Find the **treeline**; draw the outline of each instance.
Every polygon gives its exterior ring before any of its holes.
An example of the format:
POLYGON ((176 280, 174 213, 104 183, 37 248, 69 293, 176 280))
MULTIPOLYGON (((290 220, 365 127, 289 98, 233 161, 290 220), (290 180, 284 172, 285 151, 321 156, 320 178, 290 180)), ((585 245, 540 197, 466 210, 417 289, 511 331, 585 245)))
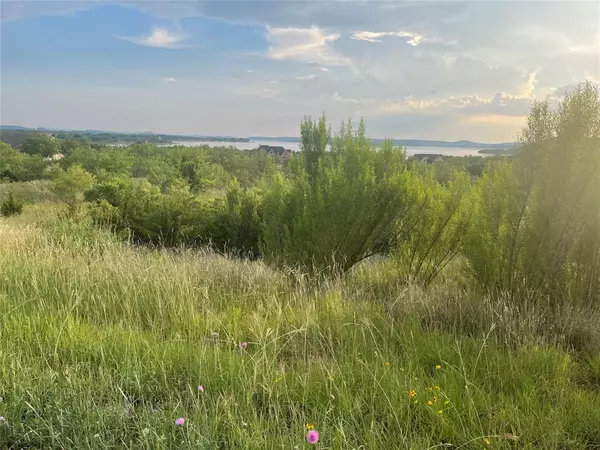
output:
POLYGON ((76 216, 87 199, 89 216, 99 226, 108 227, 134 242, 164 246, 207 246, 242 257, 259 258, 276 267, 297 270, 315 277, 342 274, 367 257, 384 253, 395 266, 399 276, 427 285, 454 260, 473 285, 492 293, 505 293, 521 301, 533 299, 559 303, 565 299, 583 303, 597 302, 600 290, 600 95, 598 86, 586 82, 567 94, 555 109, 545 102, 535 103, 520 138, 520 151, 513 157, 457 163, 408 164, 403 149, 394 146, 391 139, 378 148, 371 146, 362 121, 356 129, 348 121, 334 135, 324 116, 316 122, 307 117, 301 124, 301 149, 284 168, 263 153, 222 149, 160 148, 150 145, 136 145, 125 148, 94 148, 58 141, 66 157, 39 170, 41 155, 4 151, 14 163, 0 165, 0 176, 10 179, 40 175, 51 180, 54 192, 67 203, 69 213, 76 216))

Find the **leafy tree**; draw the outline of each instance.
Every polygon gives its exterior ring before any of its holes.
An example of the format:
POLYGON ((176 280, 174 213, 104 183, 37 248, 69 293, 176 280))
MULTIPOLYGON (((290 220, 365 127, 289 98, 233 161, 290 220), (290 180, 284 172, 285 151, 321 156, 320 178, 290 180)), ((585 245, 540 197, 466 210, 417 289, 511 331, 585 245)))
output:
POLYGON ((73 165, 68 170, 59 173, 52 182, 52 189, 67 205, 70 216, 76 215, 84 199, 84 193, 93 186, 95 179, 93 175, 88 172, 80 165, 73 165))
POLYGON ((23 143, 21 149, 23 152, 31 155, 40 155, 43 157, 50 157, 60 152, 60 142, 55 138, 42 133, 35 133, 27 138, 23 143))

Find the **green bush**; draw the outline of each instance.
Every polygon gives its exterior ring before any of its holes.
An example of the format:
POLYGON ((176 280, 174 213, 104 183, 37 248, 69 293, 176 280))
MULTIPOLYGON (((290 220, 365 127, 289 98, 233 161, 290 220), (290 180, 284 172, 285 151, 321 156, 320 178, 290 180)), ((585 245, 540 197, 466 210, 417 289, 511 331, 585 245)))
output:
POLYGON ((0 215, 7 217, 21 214, 23 210, 23 203, 15 198, 14 193, 10 192, 7 199, 3 201, 0 205, 0 215))
POLYGON ((306 119, 302 126, 302 153, 292 159, 291 179, 284 179, 280 174, 265 194, 264 205, 264 226, 261 249, 266 261, 278 267, 294 267, 313 274, 335 271, 345 272, 358 262, 382 250, 396 223, 406 206, 403 196, 403 186, 406 178, 403 149, 393 148, 390 140, 380 149, 374 148, 366 136, 362 121, 357 133, 353 132, 351 123, 342 126, 339 134, 331 140, 323 117, 318 123, 306 119), (331 152, 325 153, 324 149, 331 141, 331 152))
POLYGON ((90 213, 95 224, 109 227, 139 243, 173 247, 184 245, 190 247, 210 246, 216 250, 246 257, 259 257, 260 217, 260 202, 258 194, 254 191, 243 191, 236 181, 232 183, 225 197, 209 200, 203 200, 191 191, 188 184, 180 180, 175 182, 164 193, 156 186, 145 180, 130 180, 117 179, 98 184, 86 194, 86 200, 96 202, 90 213))
POLYGON ((85 170, 82 166, 76 165, 70 167, 67 171, 59 171, 52 182, 52 189, 62 201, 66 203, 70 215, 73 216, 77 213, 84 199, 85 192, 92 187, 95 181, 94 176, 85 170))
POLYGON ((493 172, 488 170, 478 184, 473 211, 474 225, 463 251, 468 260, 471 274, 480 286, 492 291, 507 291, 520 300, 541 296, 555 303, 567 298, 572 302, 580 301, 586 303, 596 301, 600 292, 600 170, 600 89, 590 83, 583 83, 565 97, 554 111, 547 102, 533 104, 527 125, 520 138, 522 148, 511 164, 505 164, 493 172))
POLYGON ((434 168, 421 174, 414 170, 410 170, 405 186, 406 201, 410 206, 410 211, 399 220, 396 232, 397 240, 392 252, 401 269, 410 279, 429 284, 459 252, 470 225, 471 193, 472 189, 469 175, 465 170, 453 172, 447 187, 436 180, 434 168))

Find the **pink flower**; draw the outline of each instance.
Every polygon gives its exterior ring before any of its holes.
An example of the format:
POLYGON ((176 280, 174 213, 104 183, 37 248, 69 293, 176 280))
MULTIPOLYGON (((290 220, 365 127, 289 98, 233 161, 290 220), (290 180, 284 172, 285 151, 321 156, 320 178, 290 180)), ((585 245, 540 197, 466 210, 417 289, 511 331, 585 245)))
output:
POLYGON ((319 432, 315 430, 311 430, 307 432, 306 439, 309 444, 316 444, 319 440, 319 432))
POLYGON ((246 349, 248 345, 248 343, 244 341, 244 342, 241 343, 240 346, 241 349, 246 349))
POLYGON ((184 418, 180 417, 181 418, 177 418, 175 422, 176 425, 181 426, 184 424, 185 420, 184 418))
POLYGON ((198 391, 200 392, 204 392, 204 388, 203 385, 199 385, 197 388, 198 391))

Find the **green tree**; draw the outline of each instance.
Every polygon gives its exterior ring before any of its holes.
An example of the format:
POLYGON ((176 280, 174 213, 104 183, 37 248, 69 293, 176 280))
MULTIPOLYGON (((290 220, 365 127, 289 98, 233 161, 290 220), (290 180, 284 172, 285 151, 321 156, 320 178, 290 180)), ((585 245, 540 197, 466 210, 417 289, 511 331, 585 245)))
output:
POLYGON ((52 182, 52 190, 66 203, 70 215, 75 216, 79 210, 84 198, 84 193, 93 186, 95 179, 93 175, 88 172, 80 165, 73 165, 68 170, 59 173, 52 182))
POLYGON ((24 140, 21 150, 25 153, 32 155, 40 155, 43 157, 50 157, 60 152, 60 142, 55 138, 42 133, 36 133, 24 140))

